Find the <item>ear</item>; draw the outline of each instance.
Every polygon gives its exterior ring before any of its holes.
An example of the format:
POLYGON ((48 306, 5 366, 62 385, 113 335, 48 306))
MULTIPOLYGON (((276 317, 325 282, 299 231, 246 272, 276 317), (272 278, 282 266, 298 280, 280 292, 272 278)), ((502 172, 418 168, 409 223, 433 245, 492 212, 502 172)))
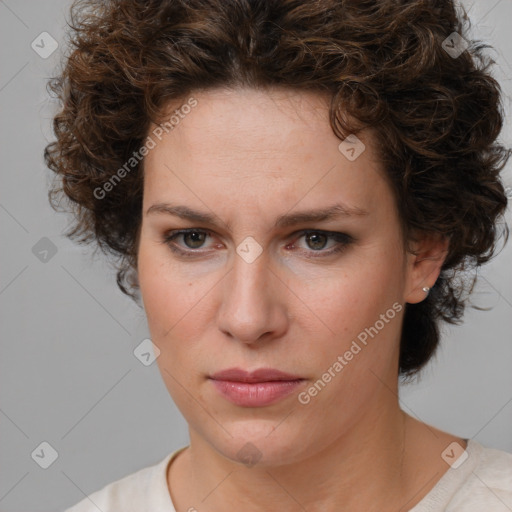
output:
POLYGON ((425 299, 429 293, 423 290, 424 286, 432 289, 441 271, 442 266, 448 253, 449 243, 449 238, 440 234, 432 233, 421 233, 417 235, 417 241, 410 241, 410 252, 407 253, 406 267, 406 276, 404 301, 411 304, 418 303, 425 299))

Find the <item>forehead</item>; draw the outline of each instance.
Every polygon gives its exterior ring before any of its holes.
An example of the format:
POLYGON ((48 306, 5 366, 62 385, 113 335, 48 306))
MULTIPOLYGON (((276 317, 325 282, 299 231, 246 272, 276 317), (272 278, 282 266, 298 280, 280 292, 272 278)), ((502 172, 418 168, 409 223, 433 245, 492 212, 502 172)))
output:
POLYGON ((359 154, 355 159, 347 158, 346 148, 333 132, 329 122, 329 98, 310 92, 301 92, 278 89, 261 91, 250 89, 197 91, 191 95, 195 104, 191 109, 179 106, 191 104, 190 97, 168 106, 168 116, 174 120, 157 138, 154 134, 158 125, 153 125, 149 134, 157 143, 145 158, 145 201, 152 200, 164 201, 170 197, 187 197, 199 207, 201 198, 212 199, 212 194, 217 194, 218 200, 236 203, 235 198, 244 199, 247 208, 260 209, 278 200, 284 205, 290 205, 300 199, 303 207, 315 207, 319 201, 336 203, 340 199, 349 206, 371 203, 374 196, 384 192, 383 170, 375 150, 371 130, 357 135, 361 141, 354 148, 359 154))
MULTIPOLYGON (((222 88, 194 92, 189 96, 168 104, 164 110, 163 121, 160 126, 153 124, 150 132, 160 131, 157 142, 174 145, 174 150, 186 149, 187 156, 192 158, 206 152, 214 156, 224 155, 235 158, 242 152, 253 153, 255 157, 264 157, 272 152, 277 153, 285 153, 291 146, 301 150, 320 150, 331 144, 332 149, 337 149, 340 141, 334 134, 329 122, 329 110, 330 96, 316 92, 300 91, 284 88, 277 87, 261 90, 249 88, 228 89, 222 88)), ((371 130, 365 130, 362 136, 368 143, 374 136, 371 130)), ((374 151, 370 146, 367 156, 374 151)))

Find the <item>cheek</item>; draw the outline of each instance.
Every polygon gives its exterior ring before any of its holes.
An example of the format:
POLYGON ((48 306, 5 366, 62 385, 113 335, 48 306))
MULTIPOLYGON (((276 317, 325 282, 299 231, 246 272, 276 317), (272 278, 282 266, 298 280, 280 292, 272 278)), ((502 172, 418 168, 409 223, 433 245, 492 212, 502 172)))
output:
MULTIPOLYGON (((347 421, 372 400, 382 386, 381 380, 386 380, 393 371, 398 355, 401 312, 401 306, 398 302, 400 281, 392 270, 399 260, 389 257, 380 259, 381 266, 369 265, 362 259, 333 278, 317 281, 309 290, 309 299, 317 304, 315 311, 329 329, 324 330, 325 335, 320 337, 311 336, 307 338, 304 354, 310 354, 308 362, 315 371, 315 382, 322 381, 319 385, 321 390, 326 382, 325 388, 311 401, 317 404, 315 408, 316 420, 320 417, 327 424, 347 421), (332 408, 346 413, 336 418, 332 418, 332 408)), ((314 383, 308 392, 317 393, 314 383)))
POLYGON ((152 342, 159 348, 160 354, 156 361, 165 384, 171 396, 181 410, 193 407, 188 394, 183 390, 197 388, 195 367, 200 359, 198 356, 199 348, 194 340, 199 339, 199 329, 201 322, 198 318, 201 308, 197 306, 204 293, 196 283, 192 284, 192 280, 182 272, 173 268, 161 247, 152 247, 150 243, 141 242, 138 259, 138 273, 140 288, 152 342))
POLYGON ((344 339, 348 336, 356 336, 359 330, 372 324, 400 298, 401 274, 399 269, 400 259, 398 254, 387 255, 368 252, 367 256, 359 257, 344 261, 343 268, 331 271, 328 275, 318 276, 302 290, 302 296, 304 300, 324 323, 329 328, 344 339))
MULTIPOLYGON (((349 402, 355 406, 370 398, 379 382, 375 375, 385 376, 394 368, 398 350, 401 324, 400 303, 402 275, 400 271, 402 259, 399 250, 375 248, 368 248, 364 255, 345 260, 343 269, 312 281, 304 295, 306 301, 316 306, 312 309, 325 326, 322 337, 311 336, 306 338, 305 352, 312 354, 313 365, 319 378, 328 370, 343 378, 334 378, 332 386, 322 399, 346 407, 349 402), (337 367, 332 367, 338 361, 337 367)), ((307 322, 303 319, 302 330, 307 330, 307 322)))
POLYGON ((142 240, 139 251, 138 262, 138 274, 141 293, 149 326, 153 334, 158 338, 169 337, 174 332, 204 295, 207 287, 203 280, 197 280, 183 271, 183 267, 177 268, 173 267, 171 259, 164 248, 152 245, 149 241, 142 240))
POLYGON ((162 377, 170 394, 179 406, 188 407, 189 396, 183 389, 196 389, 204 372, 209 369, 206 358, 208 354, 201 342, 204 338, 204 332, 211 323, 211 304, 209 298, 215 291, 215 285, 218 281, 218 277, 206 274, 198 278, 197 271, 189 271, 183 266, 177 267, 163 248, 141 243, 138 264, 140 288, 152 342, 161 350, 157 362, 162 377))

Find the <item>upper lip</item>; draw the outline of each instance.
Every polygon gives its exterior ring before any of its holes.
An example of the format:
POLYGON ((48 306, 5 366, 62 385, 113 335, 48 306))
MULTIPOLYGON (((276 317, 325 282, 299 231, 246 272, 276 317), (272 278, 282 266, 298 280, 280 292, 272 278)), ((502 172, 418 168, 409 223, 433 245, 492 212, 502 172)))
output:
POLYGON ((211 379, 238 382, 254 383, 257 382, 282 381, 301 380, 301 377, 283 372, 279 370, 270 368, 261 368, 251 372, 248 372, 239 368, 229 368, 216 373, 210 376, 211 379))

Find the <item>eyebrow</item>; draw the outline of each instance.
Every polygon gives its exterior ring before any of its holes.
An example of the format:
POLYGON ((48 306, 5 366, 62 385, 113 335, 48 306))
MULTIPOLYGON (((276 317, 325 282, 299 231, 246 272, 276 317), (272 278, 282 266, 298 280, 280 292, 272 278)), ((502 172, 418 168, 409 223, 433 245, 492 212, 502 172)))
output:
MULTIPOLYGON (((360 208, 347 206, 342 204, 336 204, 324 209, 307 210, 294 213, 290 213, 279 216, 274 224, 274 228, 281 228, 309 222, 318 222, 332 220, 354 216, 367 216, 369 212, 360 208)), ((183 205, 174 205, 167 203, 155 203, 147 209, 146 214, 156 213, 176 216, 186 220, 212 225, 216 225, 216 216, 212 214, 195 210, 183 205)), ((230 228, 229 222, 226 227, 230 228)))

